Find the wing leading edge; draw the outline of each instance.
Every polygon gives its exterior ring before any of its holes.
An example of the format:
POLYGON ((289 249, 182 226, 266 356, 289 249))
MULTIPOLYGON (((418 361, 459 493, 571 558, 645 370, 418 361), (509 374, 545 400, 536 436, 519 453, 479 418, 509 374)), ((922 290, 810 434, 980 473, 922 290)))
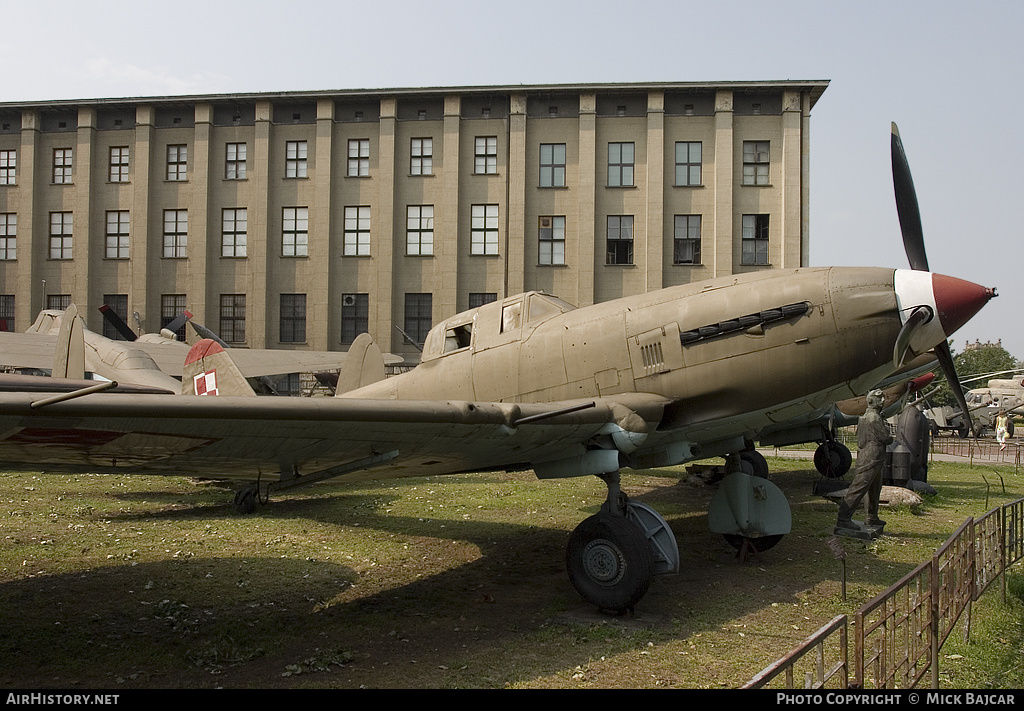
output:
MULTIPOLYGON (((189 475, 207 478, 289 482, 310 475, 343 475, 355 479, 403 477, 520 467, 569 462, 595 448, 593 443, 622 429, 633 411, 607 399, 537 404, 369 400, 338 398, 168 397, 112 393, 95 394, 36 408, 39 393, 9 392, 0 394, 0 463, 26 463, 59 471, 109 471, 189 475)), ((554 476, 579 475, 565 468, 554 476)))

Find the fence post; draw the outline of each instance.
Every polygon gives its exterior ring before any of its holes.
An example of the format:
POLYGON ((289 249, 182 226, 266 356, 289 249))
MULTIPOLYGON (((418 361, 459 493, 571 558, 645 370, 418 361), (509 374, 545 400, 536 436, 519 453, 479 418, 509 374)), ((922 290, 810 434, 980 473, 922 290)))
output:
POLYGON ((939 663, 940 641, 941 632, 939 628, 940 562, 937 553, 932 555, 932 563, 930 573, 930 581, 931 591, 929 603, 930 652, 931 680, 931 689, 939 689, 939 663))

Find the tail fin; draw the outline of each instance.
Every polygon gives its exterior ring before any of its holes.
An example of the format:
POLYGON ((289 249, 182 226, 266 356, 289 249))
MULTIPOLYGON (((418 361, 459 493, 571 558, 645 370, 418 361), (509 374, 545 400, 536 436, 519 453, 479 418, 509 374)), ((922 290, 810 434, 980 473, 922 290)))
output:
POLYGON ((85 344, 82 318, 78 314, 78 309, 73 303, 63 314, 54 353, 54 360, 52 372, 53 377, 61 378, 84 379, 85 375, 85 344))
POLYGON ((336 397, 348 392, 384 379, 385 375, 385 367, 383 355, 380 349, 369 334, 363 333, 356 337, 346 355, 346 359, 340 372, 335 393, 336 397))
POLYGON ((255 396, 255 393, 223 347, 209 339, 201 339, 191 348, 185 359, 182 381, 182 394, 187 395, 255 396))

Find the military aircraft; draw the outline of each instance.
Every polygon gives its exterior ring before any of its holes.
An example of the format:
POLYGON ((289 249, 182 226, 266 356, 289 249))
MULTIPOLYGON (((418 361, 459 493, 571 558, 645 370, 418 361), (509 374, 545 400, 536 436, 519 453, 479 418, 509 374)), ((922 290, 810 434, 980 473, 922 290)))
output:
POLYGON ((789 531, 791 518, 784 494, 768 480, 740 472, 739 455, 771 427, 825 412, 836 402, 861 395, 915 357, 933 348, 945 372, 952 370, 946 339, 996 294, 993 289, 928 271, 919 216, 905 156, 894 124, 892 142, 898 213, 911 269, 822 267, 739 274, 578 308, 543 292, 520 293, 454 316, 434 326, 425 339, 421 362, 413 371, 385 379, 379 350, 366 335, 353 344, 334 398, 254 398, 227 351, 210 339, 197 342, 186 357, 183 379, 198 396, 90 392, 0 392, 0 461, 67 471, 141 471, 254 481, 240 503, 272 491, 337 476, 352 480, 530 467, 540 479, 594 475, 606 482, 607 497, 599 512, 583 521, 570 535, 565 558, 570 579, 582 597, 602 609, 630 610, 644 596, 655 574, 679 569, 678 549, 668 523, 653 509, 629 499, 621 489, 620 469, 669 466, 713 456, 726 456, 732 473, 722 481, 709 511, 710 528, 743 545, 763 551, 789 531))
MULTIPOLYGON (((83 378, 87 372, 108 380, 180 392, 184 360, 191 344, 205 336, 228 346, 202 325, 194 323, 186 311, 159 333, 136 334, 107 306, 99 308, 125 339, 114 340, 87 329, 76 305, 71 304, 67 310, 42 310, 25 333, 0 333, 0 365, 51 371, 55 356, 60 364, 56 368, 64 377, 83 378), (181 327, 186 328, 188 344, 177 339, 175 332, 181 327)), ((298 372, 315 372, 340 369, 348 356, 344 352, 276 350, 238 348, 233 350, 234 360, 248 379, 264 381, 269 377, 298 372)), ((384 358, 390 365, 401 361, 401 357, 388 354, 384 358)))

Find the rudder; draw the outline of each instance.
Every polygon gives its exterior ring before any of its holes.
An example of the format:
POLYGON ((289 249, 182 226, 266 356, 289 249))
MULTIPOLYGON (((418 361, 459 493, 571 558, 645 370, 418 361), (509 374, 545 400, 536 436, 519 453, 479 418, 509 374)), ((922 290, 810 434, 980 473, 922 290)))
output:
POLYGON ((182 395, 255 396, 255 393, 223 347, 211 339, 200 339, 190 350, 185 359, 182 381, 182 395))
POLYGON ((383 380, 385 376, 385 365, 383 355, 380 349, 369 334, 363 333, 356 337, 349 349, 344 363, 339 375, 335 393, 336 397, 361 387, 383 380))

